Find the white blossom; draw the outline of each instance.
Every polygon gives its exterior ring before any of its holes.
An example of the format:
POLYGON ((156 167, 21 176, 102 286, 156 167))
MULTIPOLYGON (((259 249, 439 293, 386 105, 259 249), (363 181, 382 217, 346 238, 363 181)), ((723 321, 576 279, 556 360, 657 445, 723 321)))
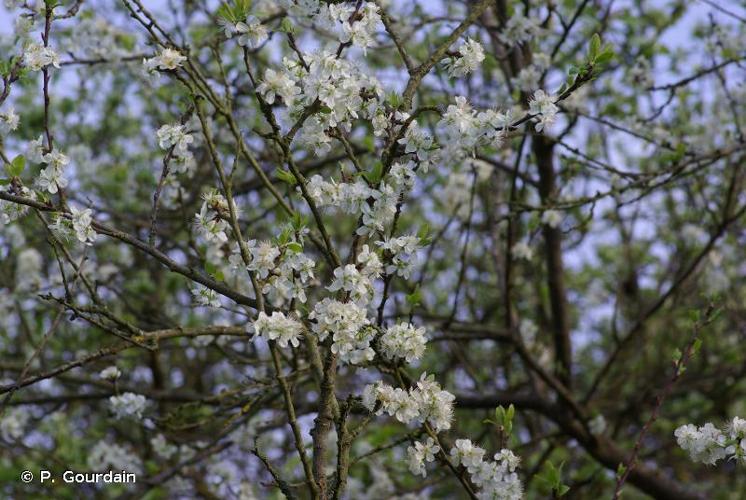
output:
POLYGON ((30 415, 24 407, 8 408, 0 420, 0 434, 5 441, 12 442, 19 440, 23 437, 30 415))
POLYGON ((531 247, 527 243, 522 241, 514 244, 511 250, 514 257, 518 259, 522 259, 528 261, 532 260, 533 256, 533 251, 531 247))
POLYGON ((542 213, 541 222, 552 228, 558 228, 562 221, 562 212, 555 210, 547 210, 542 213))
POLYGON ((363 218, 362 219, 363 225, 358 228, 357 234, 362 235, 370 234, 377 231, 383 233, 387 225, 392 222, 396 214, 396 207, 398 203, 399 194, 391 185, 382 182, 378 189, 370 190, 369 195, 373 200, 372 204, 368 201, 362 205, 363 218))
POLYGON ((147 399, 141 395, 128 392, 119 395, 109 397, 109 405, 112 412, 117 419, 133 418, 140 419, 142 418, 142 414, 146 407, 147 403, 147 399))
POLYGON ((395 273, 408 280, 416 262, 416 257, 417 253, 422 247, 420 240, 417 236, 411 235, 404 235, 398 237, 390 238, 386 237, 383 241, 377 241, 376 244, 384 250, 387 263, 385 267, 385 273, 390 274, 395 273))
POLYGON ((123 470, 137 474, 142 473, 143 469, 142 461, 135 455, 131 453, 121 446, 103 441, 100 441, 87 452, 87 465, 91 471, 104 472, 110 470, 123 470))
POLYGON ((210 245, 221 245, 229 240, 225 232, 228 228, 228 223, 222 218, 222 214, 228 212, 228 207, 227 200, 215 190, 211 190, 203 195, 203 203, 199 211, 195 217, 195 226, 198 234, 210 245))
POLYGON ((182 66, 184 62, 187 58, 178 51, 170 48, 164 48, 158 55, 148 59, 144 59, 143 63, 146 70, 151 73, 157 70, 174 70, 182 66))
POLYGON ((313 151, 318 156, 328 153, 331 149, 332 138, 326 132, 326 127, 318 117, 314 116, 305 121, 297 140, 302 145, 313 151))
POLYGON ((476 70, 485 59, 484 49, 478 41, 468 38, 458 49, 458 57, 448 59, 446 63, 447 69, 450 76, 456 78, 464 76, 476 70))
POLYGON ((485 454, 485 450, 475 445, 468 439, 456 439, 454 446, 450 451, 451 458, 456 465, 463 465, 470 474, 474 474, 481 463, 485 454))
POLYGON ((36 185, 41 189, 47 191, 51 194, 57 193, 59 189, 67 187, 68 183, 67 179, 63 175, 65 167, 69 162, 69 158, 57 150, 41 155, 40 161, 48 166, 42 170, 36 180, 36 185))
POLYGON ((540 132, 548 126, 552 125, 556 120, 556 114, 558 113, 559 109, 554 102, 556 97, 547 94, 542 90, 537 90, 529 102, 529 112, 537 118, 538 120, 535 126, 536 131, 540 132))
POLYGON ((536 36, 541 33, 541 29, 538 23, 534 19, 525 17, 520 11, 517 11, 507 22, 503 31, 499 34, 499 38, 508 45, 513 45, 525 43, 530 41, 536 36))
POLYGON ((399 143, 405 145, 405 154, 415 153, 419 161, 427 161, 431 155, 431 149, 433 144, 433 140, 431 135, 422 129, 416 121, 412 121, 412 122, 407 129, 403 138, 399 139, 399 143))
POLYGON ((26 155, 29 162, 36 163, 41 163, 44 152, 44 140, 41 134, 37 139, 30 141, 27 147, 26 151, 26 155))
POLYGON ((266 27, 255 16, 249 16, 246 20, 246 22, 238 22, 235 26, 235 32, 239 34, 238 44, 253 49, 259 47, 268 37, 268 33, 266 27))
POLYGON ((409 363, 421 358, 424 353, 427 341, 424 327, 416 327, 409 323, 402 323, 388 327, 380 340, 383 354, 390 359, 394 360, 398 358, 403 358, 409 363))
POLYGON ((296 84, 296 82, 283 72, 278 72, 271 69, 266 69, 264 75, 263 81, 258 85, 256 91, 263 96, 268 104, 273 104, 277 97, 281 97, 286 105, 291 105, 300 92, 300 88, 296 84))
POLYGON ((254 239, 246 243, 252 258, 247 268, 257 273, 258 278, 263 279, 267 278, 269 274, 275 267, 275 261, 280 255, 280 249, 267 241, 263 241, 258 243, 254 239))
POLYGON ((359 18, 351 24, 345 20, 342 25, 343 35, 339 40, 345 42, 349 40, 354 45, 362 49, 365 55, 368 47, 373 47, 375 44, 374 35, 381 23, 381 19, 378 6, 372 2, 365 2, 359 12, 359 18))
POLYGON ((429 423, 437 433, 450 428, 453 417, 453 403, 455 396, 449 392, 441 389, 440 385, 434 381, 434 376, 423 373, 416 385, 407 391, 400 388, 394 388, 381 382, 366 387, 363 394, 363 404, 372 412, 377 402, 381 402, 376 414, 380 415, 386 413, 405 424, 416 423, 429 423))
POLYGON ((373 251, 371 251, 369 245, 365 244, 362 247, 357 259, 358 264, 362 266, 361 273, 370 279, 375 279, 380 277, 383 270, 383 266, 377 253, 373 251))
POLYGON ((201 306, 219 308, 221 305, 219 295, 216 291, 201 284, 195 284, 195 286, 190 289, 191 294, 193 295, 195 304, 201 306))
POLYGON ((603 415, 600 414, 595 417, 589 421, 588 426, 591 433, 592 434, 597 436, 602 434, 606 431, 607 423, 603 415))
POLYGON ((735 417, 722 431, 709 422, 700 427, 690 424, 683 425, 675 430, 674 435, 680 447, 685 450, 693 461, 715 466, 722 459, 732 459, 742 463, 746 463, 746 420, 739 417, 735 417))
POLYGON ((166 150, 174 146, 174 154, 178 157, 190 156, 191 154, 188 149, 190 144, 194 143, 194 137, 185 131, 185 125, 171 125, 167 124, 160 127, 157 132, 157 136, 160 148, 166 150))
POLYGON ((167 460, 171 458, 178 453, 179 449, 176 445, 169 443, 166 439, 162 434, 158 434, 150 440, 151 447, 156 455, 161 458, 167 460))
POLYGON ((369 302, 373 294, 373 287, 369 277, 363 274, 352 264, 348 264, 334 269, 334 279, 327 289, 333 292, 340 290, 348 292, 353 301, 363 304, 369 302))
POLYGON ((112 381, 117 379, 122 375, 120 370, 115 366, 109 366, 101 371, 99 374, 100 378, 107 380, 112 380, 112 381))
POLYGON ((375 331, 368 327, 369 323, 364 309, 353 302, 342 302, 326 298, 314 306, 314 310, 309 315, 309 319, 313 320, 312 329, 322 342, 330 335, 332 335, 332 352, 339 354, 342 361, 354 364, 372 360, 375 354, 370 344, 374 336, 375 331))
POLYGON ((92 245, 96 239, 97 235, 92 226, 92 222, 91 209, 85 209, 79 210, 74 207, 70 207, 71 220, 72 224, 72 228, 78 241, 86 245, 92 245))
POLYGON ((426 463, 434 461, 436 455, 440 450, 440 446, 434 441, 432 437, 428 437, 424 443, 419 441, 415 442, 414 445, 407 448, 408 465, 410 471, 414 474, 426 477, 426 463))
POLYGON ((13 107, 9 107, 6 111, 0 113, 0 135, 4 135, 10 133, 8 132, 14 131, 19 127, 20 119, 18 115, 15 111, 13 107))
POLYGON ((59 69, 60 67, 60 60, 58 54, 50 47, 46 47, 40 44, 32 43, 27 46, 23 55, 23 60, 26 67, 33 71, 39 71, 48 66, 51 65, 59 69))
POLYGON ((269 316, 263 312, 259 313, 256 319, 251 327, 257 336, 266 338, 268 340, 276 340, 279 346, 284 348, 290 344, 294 347, 298 347, 303 330, 303 325, 295 319, 288 317, 283 313, 275 311, 269 316))

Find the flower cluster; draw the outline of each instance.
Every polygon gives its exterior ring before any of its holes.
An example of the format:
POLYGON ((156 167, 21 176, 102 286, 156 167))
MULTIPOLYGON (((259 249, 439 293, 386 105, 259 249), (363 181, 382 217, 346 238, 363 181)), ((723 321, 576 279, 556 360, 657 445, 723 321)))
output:
MULTIPOLYGON (((264 281, 261 293, 272 294, 278 304, 282 304, 289 300, 296 299, 303 303, 307 300, 305 289, 314 278, 315 261, 303 253, 300 243, 292 241, 281 248, 267 241, 257 243, 256 240, 249 240, 246 245, 252 260, 246 268, 256 273, 257 278, 264 281)), ((239 268, 243 266, 243 261, 237 244, 229 259, 234 268, 239 268)))
POLYGON ((41 156, 40 161, 48 166, 42 170, 36 180, 36 185, 41 189, 47 191, 51 194, 57 193, 60 188, 64 188, 68 185, 68 181, 63 175, 64 169, 69 163, 69 158, 65 155, 58 151, 52 151, 41 156))
POLYGON ((358 364, 364 361, 371 361, 375 354, 370 344, 374 336, 374 330, 368 327, 369 323, 365 309, 352 302, 342 302, 326 298, 316 304, 313 311, 309 315, 309 319, 314 320, 312 328, 322 342, 330 335, 332 335, 332 352, 339 354, 341 360, 353 364, 358 364))
POLYGON ((402 176, 409 176, 414 174, 398 171, 399 180, 392 184, 382 182, 377 189, 370 188, 365 182, 359 179, 351 183, 337 183, 326 181, 320 176, 316 175, 309 180, 307 187, 310 195, 319 207, 336 207, 349 214, 357 214, 362 213, 362 224, 357 230, 357 234, 362 235, 370 234, 377 231, 383 232, 385 228, 393 219, 396 213, 396 205, 402 190, 411 184, 403 181, 402 176))
POLYGON ((67 241, 74 239, 86 245, 91 245, 95 242, 97 235, 92 226, 93 221, 91 209, 78 209, 71 205, 69 219, 59 213, 55 215, 54 222, 48 227, 60 238, 67 241))
POLYGON ((103 441, 99 441, 88 453, 87 464, 91 471, 123 470, 137 474, 142 473, 143 468, 142 461, 135 455, 131 453, 121 446, 103 441))
POLYGON ((356 302, 362 304, 368 303, 371 299, 374 291, 372 283, 369 277, 362 273, 352 264, 348 264, 334 269, 334 278, 331 284, 326 288, 332 292, 342 290, 349 293, 351 299, 356 302))
POLYGON ((178 51, 170 48, 163 48, 159 54, 151 58, 144 59, 143 62, 145 69, 148 73, 154 73, 158 70, 174 70, 182 66, 183 63, 187 58, 178 51))
POLYGON ((195 304, 199 306, 212 307, 217 308, 221 306, 219 295, 216 291, 201 284, 195 284, 195 286, 189 290, 193 296, 195 304))
POLYGON ((407 128, 403 137, 397 143, 404 145, 405 150, 405 154, 414 154, 419 162, 424 162, 425 166, 431 158, 433 147, 433 138, 426 130, 422 129, 416 121, 412 121, 407 128))
POLYGON ((226 199, 215 190, 211 190, 203 195, 203 203, 199 211, 195 217, 195 224, 198 235, 204 238, 205 242, 211 245, 220 245, 228 241, 228 237, 225 232, 228 227, 228 223, 223 219, 223 215, 228 213, 228 203, 226 199))
POLYGON ((386 263, 385 270, 387 274, 391 274, 395 273, 406 279, 409 278, 416 262, 415 258, 417 253, 422 247, 420 239, 416 236, 412 235, 405 235, 400 237, 388 238, 375 243, 385 251, 386 263))
POLYGON ((542 213, 541 222, 552 228, 557 228, 561 223, 563 218, 562 213, 556 210, 547 210, 542 213))
POLYGON ((74 207, 70 207, 72 228, 78 241, 87 245, 92 245, 95 240, 97 235, 92 226, 92 222, 91 209, 85 209, 79 210, 74 207))
POLYGON ((376 412, 377 416, 385 413, 406 424, 414 423, 421 424, 426 422, 433 426, 436 433, 450 428, 453 415, 453 403, 455 396, 449 392, 441 389, 440 385, 435 381, 433 376, 423 373, 417 384, 408 391, 399 388, 395 388, 381 382, 366 386, 363 393, 363 404, 371 411, 375 411, 377 401, 381 404, 376 412))
MULTIPOLYGON (((0 200, 0 224, 7 225, 25 215, 30 208, 26 205, 0 200)), ((0 185, 0 191, 6 192, 29 199, 32 195, 32 191, 24 186, 17 187, 10 185, 0 185)))
POLYGON ((514 244, 511 250, 514 258, 529 261, 533 259, 533 250, 527 242, 520 241, 514 244))
POLYGON ((354 215, 360 213, 367 199, 371 194, 371 190, 363 180, 358 179, 354 182, 348 183, 340 183, 325 181, 321 175, 314 175, 307 182, 307 189, 311 197, 319 207, 336 207, 346 213, 354 215))
POLYGON ((507 22, 503 30, 499 35, 500 40, 507 45, 511 46, 528 42, 541 33, 541 28, 535 19, 526 17, 520 12, 516 12, 507 22))
POLYGON ((474 148, 481 146, 490 146, 497 147, 503 142, 507 129, 510 124, 511 116, 494 110, 477 111, 470 105, 464 96, 455 96, 455 104, 450 104, 437 125, 440 131, 439 143, 442 148, 441 154, 444 158, 459 159, 473 152, 474 148))
POLYGON ((546 94, 543 90, 537 90, 529 102, 529 111, 537 120, 535 127, 536 131, 540 132, 548 126, 552 125, 556 120, 556 116, 559 110, 558 106, 554 103, 555 99, 554 96, 546 94))
POLYGON ((335 35, 339 42, 344 43, 350 42, 365 52, 367 48, 375 45, 374 36, 381 22, 378 6, 373 2, 363 2, 358 10, 352 2, 323 2, 319 0, 305 0, 298 2, 291 0, 283 0, 282 4, 292 16, 300 18, 309 18, 316 25, 335 35))
POLYGON ((277 97, 281 97, 286 105, 292 105, 301 90, 287 72, 281 72, 266 68, 263 81, 257 87, 256 92, 261 94, 268 104, 274 104, 277 97))
POLYGON ((40 44, 32 43, 27 46, 23 55, 23 62, 26 67, 33 71, 39 71, 48 66, 51 65, 59 69, 60 67, 60 62, 58 54, 50 47, 46 47, 40 44))
POLYGON ((519 89, 525 92, 533 93, 539 87, 543 73, 551 64, 550 56, 539 52, 532 55, 533 63, 522 68, 516 77, 511 78, 511 83, 519 89))
POLYGON ((283 313, 275 311, 269 316, 263 312, 259 313, 251 328, 258 337, 263 337, 269 340, 276 340, 279 346, 286 347, 290 344, 294 347, 298 347, 303 330, 303 325, 298 321, 292 318, 288 317, 283 313))
POLYGON ((236 23, 234 28, 236 33, 239 35, 238 40, 239 45, 254 49, 258 47, 268 39, 268 33, 266 28, 255 16, 249 16, 246 20, 246 22, 240 22, 236 23))
POLYGON ((147 399, 142 395, 126 392, 125 394, 109 397, 109 406, 115 418, 119 419, 132 418, 141 419, 147 404, 147 399))
POLYGON ((159 457, 167 460, 174 456, 179 451, 178 447, 172 444, 167 441, 163 434, 159 434, 150 439, 151 446, 155 454, 159 457))
POLYGON ((435 442, 433 438, 429 437, 426 442, 415 442, 413 446, 407 447, 408 466, 412 474, 419 475, 426 477, 426 463, 434 461, 436 455, 440 450, 440 446, 435 442))
POLYGON ((484 61, 485 57, 484 50, 482 46, 479 42, 469 38, 458 48, 458 57, 449 58, 446 62, 447 71, 450 76, 456 78, 464 76, 478 69, 480 64, 484 61))
POLYGON ((713 465, 722 459, 735 460, 741 463, 746 462, 746 420, 739 417, 734 417, 730 424, 724 429, 720 430, 711 423, 707 423, 700 427, 690 424, 683 425, 675 430, 674 434, 680 447, 688 452, 693 461, 713 465))
POLYGON ((383 90, 379 81, 348 60, 337 57, 336 52, 331 50, 321 50, 311 54, 305 54, 306 66, 288 58, 283 59, 283 70, 266 69, 263 81, 255 89, 271 105, 277 96, 281 96, 291 115, 299 114, 307 107, 319 102, 324 112, 313 115, 304 122, 297 139, 299 143, 307 146, 319 155, 329 151, 331 139, 325 130, 338 126, 346 130, 350 129, 352 120, 375 116, 375 110, 383 101, 383 90))
POLYGON ((4 135, 10 132, 14 131, 18 128, 20 121, 18 114, 15 111, 13 107, 9 107, 6 111, 0 113, 0 135, 4 135))
POLYGON ((13 442, 22 438, 30 416, 29 412, 20 407, 7 409, 0 421, 0 435, 6 442, 13 442))
POLYGON ((194 139, 192 135, 186 132, 184 125, 171 125, 167 124, 160 127, 157 132, 157 136, 159 145, 162 149, 166 150, 173 147, 173 154, 178 157, 185 156, 192 156, 188 146, 193 143, 194 139))
POLYGON ((99 372, 99 376, 103 379, 112 381, 118 379, 122 375, 120 370, 115 366, 110 366, 99 372))
POLYGON ((424 353, 427 341, 424 327, 417 328, 410 323, 401 323, 387 328, 380 340, 380 343, 383 354, 390 359, 394 360, 398 358, 403 358, 409 363, 421 358, 424 353))
POLYGON ((508 449, 503 449, 494 455, 494 461, 484 461, 485 450, 475 445, 468 439, 458 439, 450 452, 451 457, 456 465, 462 465, 470 475, 472 482, 481 489, 476 495, 481 499, 503 499, 508 500, 519 499, 523 498, 523 487, 516 472, 520 459, 508 449))

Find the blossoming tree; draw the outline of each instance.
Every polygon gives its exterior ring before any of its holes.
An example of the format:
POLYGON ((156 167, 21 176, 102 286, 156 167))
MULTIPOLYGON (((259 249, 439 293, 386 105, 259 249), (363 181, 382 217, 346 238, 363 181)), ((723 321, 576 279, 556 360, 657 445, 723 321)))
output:
POLYGON ((178 2, 133 0, 5 0, 0 46, 0 344, 0 489, 5 497, 249 498, 376 499, 399 498, 720 498, 746 488, 741 468, 746 452, 744 353, 746 209, 744 48, 746 21, 736 2, 636 1, 239 0, 178 2), (22 483, 20 472, 39 470, 136 473, 135 484, 22 483))

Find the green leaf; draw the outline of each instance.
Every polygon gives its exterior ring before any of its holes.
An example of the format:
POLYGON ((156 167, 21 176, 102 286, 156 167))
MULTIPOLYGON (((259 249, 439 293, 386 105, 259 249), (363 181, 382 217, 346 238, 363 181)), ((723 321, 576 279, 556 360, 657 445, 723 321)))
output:
POLYGON ((303 246, 298 243, 294 241, 292 241, 287 244, 287 249, 295 253, 301 253, 303 250, 303 246))
POLYGON ((682 357, 682 353, 680 349, 676 348, 674 351, 672 358, 674 363, 678 363, 681 359, 682 357))
POLYGON ((589 59, 591 63, 595 62, 600 50, 601 46, 601 41, 600 36, 595 32, 591 39, 589 49, 589 59))
POLYGON ((379 160, 373 165, 373 169, 369 172, 364 172, 363 175, 370 184, 378 184, 382 178, 383 174, 383 165, 379 160))
POLYGON ((24 169, 26 160, 24 156, 18 155, 10 163, 5 165, 5 169, 10 177, 16 177, 20 176, 24 169))
POLYGON ((615 53, 612 44, 606 44, 601 51, 595 58, 594 63, 599 66, 605 66, 615 57, 615 53))
POLYGON ((290 34, 294 34, 296 30, 295 31, 295 27, 289 17, 284 17, 281 22, 280 24, 279 31, 290 34))
POLYGON ((430 229, 428 224, 423 224, 418 231, 417 236, 421 245, 426 246, 430 244, 432 240, 429 236, 430 229))
POLYGON ((282 181, 292 186, 297 185, 297 180, 291 172, 278 168, 276 170, 276 176, 282 181))
POLYGON ((692 348, 692 355, 696 354, 699 350, 700 349, 702 344, 702 340, 698 338, 694 341, 692 348))
POLYGON ((622 463, 620 463, 617 468, 616 472, 617 476, 621 477, 625 472, 626 470, 626 466, 622 463))
POLYGON ((409 305, 413 308, 421 304, 422 298, 422 294, 419 286, 410 294, 406 295, 406 300, 409 305))
POLYGON ((209 262, 205 262, 205 269, 207 273, 213 276, 215 276, 218 270, 218 269, 215 265, 208 261, 209 262))
POLYGON ((298 212, 294 212, 292 218, 291 223, 292 227, 295 232, 301 232, 301 230, 307 226, 307 220, 298 212))
POLYGON ((284 245, 288 243, 293 232, 291 227, 285 227, 279 235, 278 234, 277 240, 279 244, 280 245, 284 245))
POLYGON ((402 101, 401 100, 401 96, 398 92, 392 91, 387 94, 386 97, 387 102, 395 109, 399 107, 402 101))
POLYGON ((245 20, 251 10, 252 0, 234 0, 232 4, 224 3, 217 9, 217 15, 229 21, 234 23, 245 20))

